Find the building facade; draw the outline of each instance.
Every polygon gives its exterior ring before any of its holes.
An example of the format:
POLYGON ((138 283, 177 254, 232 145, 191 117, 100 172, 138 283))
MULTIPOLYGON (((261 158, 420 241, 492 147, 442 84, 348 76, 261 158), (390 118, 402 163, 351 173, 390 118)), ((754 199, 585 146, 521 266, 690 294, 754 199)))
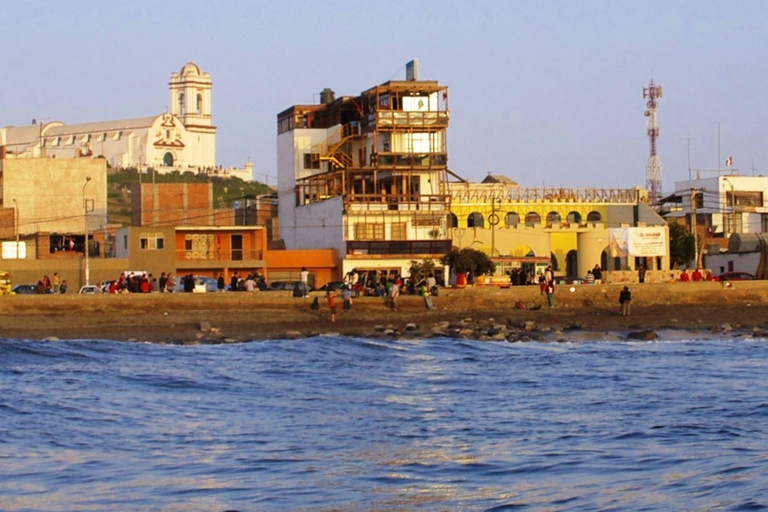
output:
POLYGON ((558 276, 583 277, 596 265, 607 271, 634 270, 641 264, 651 271, 669 269, 669 255, 651 258, 612 257, 609 241, 609 228, 664 227, 667 249, 669 236, 666 222, 647 203, 647 192, 643 189, 591 189, 547 188, 539 189, 519 188, 514 182, 502 180, 485 183, 450 183, 451 211, 449 222, 454 246, 460 248, 470 247, 484 252, 501 264, 497 271, 502 272, 531 265, 531 270, 550 263, 558 276))
POLYGON ((406 274, 413 260, 438 259, 450 250, 451 242, 447 226, 450 198, 447 189, 447 148, 446 133, 449 117, 447 88, 435 81, 408 80, 388 82, 365 91, 359 96, 337 98, 329 88, 321 93, 321 103, 317 105, 295 105, 277 115, 278 203, 280 234, 288 249, 335 249, 341 259, 342 274, 352 269, 385 271, 389 274, 406 274))
POLYGON ((148 117, 78 124, 65 124, 58 121, 46 122, 35 122, 31 125, 20 127, 11 126, 0 128, 0 146, 4 146, 8 158, 31 158, 43 156, 59 158, 88 158, 103 157, 114 167, 154 168, 160 172, 176 170, 205 170, 215 168, 215 146, 216 128, 211 122, 211 95, 212 83, 210 73, 202 72, 196 64, 189 62, 180 71, 171 74, 169 86, 170 106, 168 112, 148 117))

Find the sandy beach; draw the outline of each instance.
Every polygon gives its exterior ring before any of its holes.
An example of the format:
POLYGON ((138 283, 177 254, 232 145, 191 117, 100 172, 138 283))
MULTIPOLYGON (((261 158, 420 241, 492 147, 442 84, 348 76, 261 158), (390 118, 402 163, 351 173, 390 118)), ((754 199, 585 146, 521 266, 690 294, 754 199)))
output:
POLYGON ((292 298, 288 292, 201 294, 154 294, 31 296, 0 297, 0 337, 28 339, 101 339, 171 343, 227 343, 269 339, 306 337, 332 333, 368 337, 396 336, 421 337, 441 335, 479 339, 528 339, 559 340, 607 333, 620 337, 631 331, 670 329, 708 333, 763 335, 768 326, 768 282, 734 282, 729 289, 718 283, 685 283, 630 285, 633 295, 631 316, 625 317, 618 315, 619 285, 561 287, 555 291, 555 309, 550 309, 536 287, 445 289, 434 299, 435 309, 427 312, 421 297, 401 296, 399 312, 390 311, 381 298, 367 297, 355 299, 352 311, 342 311, 340 298, 336 323, 332 323, 322 292, 313 292, 309 298, 292 298), (315 296, 319 298, 320 309, 314 312, 310 307, 315 296), (520 299, 527 309, 517 311, 512 307, 520 299))
POLYGON ((735 282, 731 288, 725 288, 718 283, 685 283, 632 285, 632 312, 628 318, 618 315, 619 285, 582 286, 557 288, 554 309, 550 309, 536 287, 447 289, 434 298, 435 309, 427 312, 421 297, 401 296, 399 312, 391 311, 380 298, 364 297, 355 300, 352 311, 339 310, 336 323, 332 323, 322 292, 313 292, 309 298, 292 298, 288 292, 201 294, 155 294, 32 296, 3 297, 0 301, 0 337, 31 339, 100 339, 186 343, 237 342, 253 340, 314 336, 331 333, 363 337, 444 335, 456 337, 506 339, 520 338, 535 339, 570 338, 575 331, 619 333, 647 329, 678 329, 705 332, 761 332, 768 327, 768 282, 735 282), (319 298, 320 309, 314 312, 310 307, 315 296, 319 298), (520 299, 527 309, 517 311, 512 307, 520 299))

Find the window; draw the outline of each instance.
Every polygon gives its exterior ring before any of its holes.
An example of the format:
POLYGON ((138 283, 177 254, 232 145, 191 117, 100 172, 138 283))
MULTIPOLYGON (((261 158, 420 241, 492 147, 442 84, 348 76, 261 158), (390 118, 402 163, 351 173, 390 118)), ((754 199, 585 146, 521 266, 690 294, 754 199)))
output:
POLYGON ((516 226, 518 225, 520 221, 520 217, 518 213, 514 212, 510 212, 506 214, 505 219, 505 225, 508 227, 516 226))
POLYGON ((403 240, 407 239, 406 223, 393 223, 391 226, 391 240, 403 240))
POLYGON ((763 207, 763 197, 762 192, 758 191, 757 192, 743 191, 736 191, 734 192, 726 192, 727 206, 758 207, 763 207))
POLYGON ((557 212, 553 211, 547 214, 547 225, 560 224, 561 220, 561 215, 557 212))
POLYGON ((197 105, 196 112, 198 115, 202 114, 203 104, 203 97, 201 93, 197 93, 197 105))
POLYGON ((602 221, 602 217, 600 213, 596 211, 591 211, 587 216, 587 222, 600 222, 602 221))
POLYGON ((320 161, 319 154, 315 153, 304 153, 304 169, 320 169, 320 161))
POLYGON ((457 228, 458 226, 458 219, 456 215, 452 213, 448 213, 448 228, 457 228))
POLYGON ((164 237, 162 233, 140 233, 140 245, 141 249, 152 250, 162 250, 164 247, 164 237))
POLYGON ((535 212, 530 212, 526 214, 525 221, 526 226, 530 226, 534 224, 540 224, 541 222, 541 218, 539 214, 535 212))
POLYGON ((185 103, 184 98, 184 93, 180 93, 178 96, 179 108, 179 112, 181 115, 185 115, 186 113, 185 103))
POLYGON ((567 222, 570 224, 580 224, 581 222, 581 216, 578 212, 574 211, 571 211, 567 216, 567 222))
POLYGON ((384 240, 385 236, 384 223, 357 223, 355 226, 355 240, 384 240))
POLYGON ((470 228, 474 227, 475 228, 484 228, 484 219, 482 215, 478 212, 473 212, 468 216, 467 225, 470 228))

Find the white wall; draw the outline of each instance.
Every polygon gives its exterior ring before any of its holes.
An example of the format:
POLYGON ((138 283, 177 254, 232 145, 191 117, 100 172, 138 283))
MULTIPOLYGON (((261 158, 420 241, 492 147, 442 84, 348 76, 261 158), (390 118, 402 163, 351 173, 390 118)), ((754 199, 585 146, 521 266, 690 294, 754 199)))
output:
MULTIPOLYGON (((342 197, 335 197, 324 201, 295 208, 294 245, 288 249, 336 249, 341 258, 346 252, 346 244, 344 240, 343 217, 342 219, 343 201, 342 197)), ((280 229, 282 234, 283 225, 281 220, 280 229)))
POLYGON ((760 252, 746 253, 734 254, 724 253, 716 255, 704 255, 704 267, 712 270, 713 276, 717 276, 724 272, 728 272, 728 263, 733 262, 733 271, 747 272, 754 275, 757 270, 760 258, 760 252))

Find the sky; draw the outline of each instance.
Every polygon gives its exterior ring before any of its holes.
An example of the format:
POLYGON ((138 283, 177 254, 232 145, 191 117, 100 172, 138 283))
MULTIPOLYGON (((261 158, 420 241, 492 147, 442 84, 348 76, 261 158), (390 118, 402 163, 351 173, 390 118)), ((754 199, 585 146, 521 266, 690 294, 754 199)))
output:
POLYGON ((717 170, 729 155, 741 175, 768 174, 768 4, 762 1, 433 1, 195 1, 11 1, 4 3, 0 43, 5 50, 0 80, 0 126, 29 124, 32 119, 76 123, 156 115, 167 110, 169 75, 191 60, 213 76, 212 117, 217 129, 217 160, 220 165, 241 167, 250 158, 258 180, 276 182, 276 114, 295 104, 318 103, 320 90, 329 86, 339 95, 354 95, 390 79, 405 79, 405 62, 418 57, 421 77, 449 86, 450 126, 448 132, 449 169, 470 180, 480 180, 489 172, 508 176, 524 187, 644 187, 649 148, 642 88, 652 79, 665 90, 658 104, 658 153, 663 167, 662 190, 672 192, 676 181, 687 180, 690 168, 717 170))

